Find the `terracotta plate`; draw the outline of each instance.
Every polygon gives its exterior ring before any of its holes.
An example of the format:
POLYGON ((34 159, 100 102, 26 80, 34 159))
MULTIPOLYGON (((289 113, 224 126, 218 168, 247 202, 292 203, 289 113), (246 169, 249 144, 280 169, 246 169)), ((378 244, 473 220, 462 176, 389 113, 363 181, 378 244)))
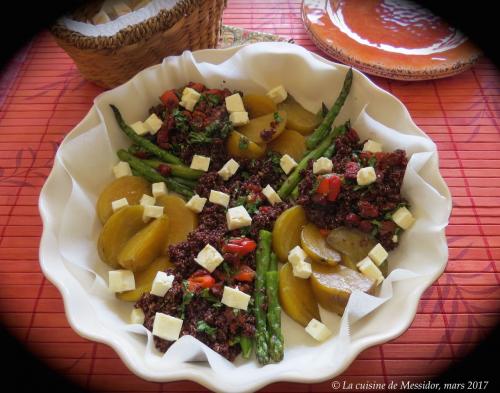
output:
POLYGON ((407 80, 421 80, 447 77, 461 72, 468 68, 477 60, 480 52, 462 33, 451 27, 428 10, 413 2, 401 0, 303 0, 302 15, 306 29, 317 46, 329 55, 345 63, 350 64, 367 73, 394 79, 407 80))

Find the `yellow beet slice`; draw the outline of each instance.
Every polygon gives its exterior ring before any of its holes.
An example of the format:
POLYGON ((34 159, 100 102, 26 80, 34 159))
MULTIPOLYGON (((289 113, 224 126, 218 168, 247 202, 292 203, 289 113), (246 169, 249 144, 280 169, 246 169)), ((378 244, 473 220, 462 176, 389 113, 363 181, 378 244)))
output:
POLYGON ((320 263, 331 265, 335 265, 341 261, 341 256, 338 252, 327 245, 325 237, 321 235, 318 227, 310 223, 303 227, 301 234, 301 246, 313 261, 320 263))
POLYGON ((358 271, 358 269, 356 265, 356 263, 351 257, 346 254, 341 254, 342 258, 342 259, 341 263, 345 266, 351 269, 358 271))
POLYGON ((164 251, 166 242, 168 237, 169 227, 169 217, 165 216, 155 219, 128 240, 118 256, 118 262, 123 268, 137 272, 146 269, 151 263, 155 259, 164 251))
POLYGON ((155 259, 145 270, 138 272, 134 274, 136 287, 134 290, 117 293, 116 296, 120 299, 126 301, 134 302, 139 300, 143 294, 151 291, 152 283, 158 271, 163 271, 174 266, 166 256, 162 256, 155 259))
POLYGON ((279 296, 280 304, 286 314, 304 327, 313 319, 321 320, 318 305, 311 288, 309 280, 302 279, 298 278, 293 275, 293 269, 290 263, 286 263, 280 270, 279 275, 279 296))
POLYGON ((283 155, 287 154, 291 156, 295 161, 299 162, 303 156, 306 150, 306 144, 305 137, 297 131, 289 129, 285 129, 281 135, 268 144, 268 149, 279 153, 283 155))
POLYGON ((164 252, 168 251, 168 246, 177 244, 187 240, 188 234, 196 228, 198 223, 198 218, 196 214, 187 208, 184 199, 176 195, 169 194, 167 195, 163 195, 156 198, 156 205, 164 207, 164 213, 169 219, 169 225, 170 225, 168 237, 165 246, 164 252))
POLYGON ((143 178, 136 176, 125 176, 115 180, 105 187, 98 199, 96 206, 97 214, 100 220, 103 225, 113 213, 111 203, 116 200, 123 198, 127 198, 129 205, 134 205, 138 204, 143 194, 151 195, 151 184, 143 178))
POLYGON ((274 129, 274 133, 270 137, 269 139, 263 139, 261 133, 263 131, 271 128, 270 124, 275 120, 275 113, 272 113, 255 118, 249 121, 249 123, 243 126, 238 128, 238 132, 245 136, 250 140, 258 144, 263 144, 271 141, 275 139, 284 131, 287 121, 287 113, 283 111, 276 112, 281 120, 278 124, 274 129))
POLYGON ((124 207, 112 215, 106 222, 100 234, 97 247, 99 255, 102 261, 114 268, 118 268, 120 266, 118 262, 118 255, 128 241, 139 231, 147 225, 142 219, 143 213, 143 207, 138 205, 124 207))
POLYGON ((261 146, 249 140, 249 139, 238 132, 233 130, 229 135, 226 142, 226 147, 230 155, 234 158, 243 158, 256 159, 262 157, 265 153, 265 145, 261 146))
POLYGON ((376 245, 376 241, 370 235, 355 229, 346 227, 340 227, 332 230, 327 237, 327 242, 329 246, 342 253, 347 255, 355 264, 367 256, 369 251, 376 245))
POLYGON ((281 261, 287 261, 289 251, 296 246, 300 244, 300 237, 302 228, 307 222, 307 221, 304 209, 300 206, 296 205, 282 212, 275 222, 272 234, 272 242, 273 250, 281 261))
POLYGON ((322 307, 338 314, 342 315, 346 306, 352 291, 357 290, 367 293, 372 293, 375 287, 375 282, 367 277, 356 271, 342 265, 332 266, 328 266, 321 264, 313 263, 312 268, 313 272, 310 278, 311 286, 313 292, 316 299, 322 307))
POLYGON ((290 95, 288 95, 287 99, 283 102, 278 105, 278 109, 286 111, 288 115, 287 124, 288 128, 296 130, 302 134, 307 135, 311 133, 317 127, 318 127, 322 120, 322 116, 310 112, 304 108, 290 95))
POLYGON ((242 98, 245 109, 248 113, 250 119, 253 119, 257 117, 271 113, 277 112, 277 107, 275 103, 268 96, 264 95, 251 94, 247 94, 242 98))

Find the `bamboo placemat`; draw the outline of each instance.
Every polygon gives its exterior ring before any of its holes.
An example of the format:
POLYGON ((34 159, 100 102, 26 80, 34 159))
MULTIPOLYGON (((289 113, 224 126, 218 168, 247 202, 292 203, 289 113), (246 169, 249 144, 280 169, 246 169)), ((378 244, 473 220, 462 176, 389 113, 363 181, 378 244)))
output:
MULTIPOLYGON (((444 80, 406 83, 374 78, 375 82, 401 99, 419 126, 431 136, 439 148, 441 170, 453 194, 454 208, 447 232, 450 258, 446 271, 423 296, 415 319, 408 331, 394 341, 365 350, 337 380, 355 383, 428 380, 443 370, 454 360, 465 356, 498 322, 500 291, 498 270, 500 257, 500 76, 496 67, 484 58, 475 67, 461 75, 444 80)), ((146 382, 130 373, 113 350, 104 345, 91 342, 78 336, 68 325, 59 293, 42 275, 38 261, 38 246, 42 228, 37 206, 40 190, 52 166, 53 157, 59 142, 84 116, 92 105, 92 99, 102 90, 81 79, 71 59, 55 43, 48 33, 41 33, 14 58, 0 80, 0 320, 11 332, 49 365, 83 386, 94 390, 119 392, 203 391, 202 387, 192 382, 158 383, 146 382)), ((225 12, 224 23, 242 28, 282 35, 311 50, 319 53, 307 36, 300 18, 300 0, 231 0, 225 12)), ((278 383, 265 388, 266 392, 331 391, 331 380, 317 385, 278 383)))

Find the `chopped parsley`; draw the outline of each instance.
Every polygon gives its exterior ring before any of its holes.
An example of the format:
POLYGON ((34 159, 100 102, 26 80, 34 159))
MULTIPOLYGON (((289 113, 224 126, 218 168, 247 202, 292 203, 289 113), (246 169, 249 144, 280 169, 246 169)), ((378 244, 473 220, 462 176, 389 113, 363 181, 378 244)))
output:
POLYGON ((375 219, 370 221, 372 222, 371 223, 377 227, 380 227, 381 223, 381 222, 375 219))
POLYGON ((235 271, 225 260, 222 264, 222 267, 227 277, 228 278, 232 277, 236 272, 235 271))
POLYGON ((218 308, 222 306, 222 304, 219 299, 212 295, 210 292, 209 288, 205 288, 200 292, 200 296, 205 299, 211 303, 212 303, 212 306, 218 308))
POLYGON ((220 104, 221 102, 220 98, 218 95, 214 94, 207 94, 206 97, 206 99, 211 105, 216 106, 220 104))
POLYGON ((225 139, 228 135, 232 128, 231 123, 227 121, 216 120, 205 127, 203 131, 199 132, 190 132, 188 139, 189 143, 212 143, 213 139, 216 138, 225 139))
POLYGON ((240 343, 241 341, 241 336, 237 336, 233 337, 233 338, 229 340, 229 346, 233 346, 240 343))
POLYGON ((274 112, 274 120, 278 123, 282 122, 283 119, 282 118, 279 113, 280 112, 274 112))
POLYGON ((249 143, 249 139, 247 137, 243 136, 241 136, 239 140, 239 142, 238 146, 240 150, 244 150, 248 149, 249 143))
POLYGON ((172 115, 174 119, 176 128, 182 131, 187 133, 190 129, 189 122, 186 116, 185 117, 179 109, 175 109, 172 114, 172 115))
POLYGON ((377 162, 376 158, 373 156, 369 158, 368 162, 368 166, 375 167, 375 166, 377 162))
POLYGON ((200 143, 211 143, 213 140, 213 138, 207 136, 205 133, 201 132, 191 132, 189 135, 188 139, 189 143, 193 144, 200 143))
POLYGON ((211 326, 204 321, 203 320, 199 320, 197 323, 197 324, 196 328, 198 332, 202 332, 206 334, 212 338, 214 340, 217 330, 216 328, 211 326))
POLYGON ((191 292, 188 287, 188 281, 184 279, 183 284, 183 295, 182 302, 180 306, 181 315, 180 318, 183 319, 185 318, 185 309, 187 305, 191 302, 194 296, 194 292, 191 292))

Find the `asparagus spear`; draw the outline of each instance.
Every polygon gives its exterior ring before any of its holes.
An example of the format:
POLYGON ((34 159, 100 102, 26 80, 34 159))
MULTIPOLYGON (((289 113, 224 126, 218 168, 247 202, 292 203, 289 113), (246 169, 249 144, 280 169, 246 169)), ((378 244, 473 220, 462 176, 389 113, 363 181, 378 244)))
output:
POLYGON ((315 149, 311 151, 302 159, 294 170, 283 183, 278 191, 278 195, 283 199, 287 198, 297 185, 301 178, 301 172, 306 168, 309 161, 321 157, 330 146, 335 138, 342 134, 347 130, 349 122, 346 123, 333 129, 330 133, 315 149))
POLYGON ((182 164, 182 162, 179 158, 172 154, 162 149, 150 141, 136 134, 132 128, 125 122, 120 112, 116 106, 110 104, 110 106, 114 113, 116 119, 119 125, 122 130, 133 142, 135 144, 141 147, 164 161, 168 163, 177 164, 182 164))
POLYGON ((178 177, 174 176, 173 176, 170 178, 180 184, 184 185, 194 190, 197 184, 198 183, 194 180, 191 180, 178 177))
POLYGON ((160 174, 154 169, 144 163, 139 159, 134 156, 125 150, 122 149, 117 152, 117 154, 120 160, 128 162, 132 170, 149 181, 153 183, 158 182, 165 182, 170 190, 179 193, 187 198, 191 198, 194 194, 193 190, 185 185, 178 182, 171 178, 164 177, 160 174))
POLYGON ((266 313, 265 309, 266 299, 265 287, 266 281, 265 277, 269 266, 270 260, 271 241, 272 237, 270 232, 266 230, 260 230, 259 235, 258 246, 256 254, 256 272, 254 296, 254 312, 256 320, 256 331, 255 335, 256 345, 256 355, 259 363, 266 364, 270 362, 268 343, 268 335, 266 319, 266 313))
POLYGON ((334 121, 341 109, 349 93, 352 84, 352 80, 353 76, 352 68, 350 68, 347 73, 340 93, 334 104, 324 118, 322 122, 311 135, 307 138, 306 143, 308 149, 312 149, 316 147, 328 134, 334 121))
POLYGON ((253 346, 253 341, 251 337, 246 336, 242 335, 240 339, 240 345, 242 350, 242 354, 243 358, 248 359, 250 356, 252 352, 253 346))
POLYGON ((332 143, 325 151, 322 156, 328 158, 332 158, 333 155, 335 151, 335 143, 332 143))
POLYGON ((277 258, 275 254, 271 253, 269 270, 266 274, 266 290, 268 306, 267 311, 267 317, 269 336, 269 353, 272 360, 278 362, 282 360, 284 355, 284 338, 281 329, 281 308, 278 299, 278 290, 279 280, 277 268, 277 258))
POLYGON ((193 169, 189 167, 183 165, 171 164, 167 164, 161 161, 152 159, 143 159, 142 161, 149 166, 155 169, 158 169, 160 165, 165 165, 169 167, 171 171, 172 176, 174 176, 185 179, 196 180, 203 175, 203 171, 193 169))

